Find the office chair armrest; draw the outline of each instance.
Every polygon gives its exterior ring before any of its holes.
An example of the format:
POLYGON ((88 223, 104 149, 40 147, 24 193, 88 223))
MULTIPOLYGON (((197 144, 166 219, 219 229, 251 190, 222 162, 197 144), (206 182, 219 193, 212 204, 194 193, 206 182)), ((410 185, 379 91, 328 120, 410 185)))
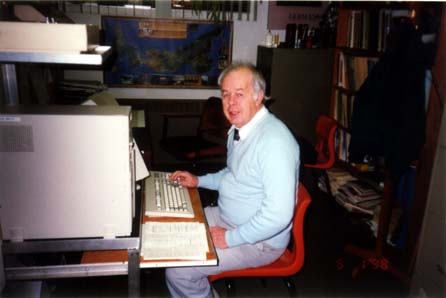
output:
POLYGON ((162 115, 163 119, 162 138, 166 138, 167 137, 169 122, 170 119, 189 118, 200 118, 201 116, 201 114, 195 113, 165 113, 163 114, 162 115))
POLYGON ((323 163, 321 164, 304 164, 304 167, 308 168, 323 169, 328 169, 332 168, 334 164, 330 163, 323 163))

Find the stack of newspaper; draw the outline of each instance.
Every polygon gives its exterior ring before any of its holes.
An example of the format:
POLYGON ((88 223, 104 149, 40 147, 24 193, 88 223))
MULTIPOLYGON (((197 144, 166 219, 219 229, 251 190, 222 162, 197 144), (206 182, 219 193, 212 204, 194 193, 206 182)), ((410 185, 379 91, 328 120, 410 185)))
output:
POLYGON ((336 201, 342 206, 351 212, 358 212, 367 214, 372 215, 374 214, 374 208, 381 203, 382 197, 380 193, 363 182, 358 180, 354 180, 346 183, 340 187, 335 195, 336 201))
POLYGON ((350 181, 357 180, 357 178, 353 177, 349 172, 343 169, 335 167, 331 168, 326 170, 326 171, 328 178, 329 185, 327 186, 322 176, 320 177, 318 186, 322 190, 328 193, 328 187, 330 187, 331 194, 335 196, 339 188, 344 185, 348 182, 350 181))

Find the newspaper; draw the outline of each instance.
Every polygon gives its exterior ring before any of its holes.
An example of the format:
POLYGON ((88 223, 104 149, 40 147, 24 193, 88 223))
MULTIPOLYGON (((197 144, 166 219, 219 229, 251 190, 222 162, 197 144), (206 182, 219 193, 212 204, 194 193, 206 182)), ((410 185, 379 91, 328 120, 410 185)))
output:
POLYGON ((206 229, 204 223, 192 222, 149 222, 142 225, 142 241, 141 254, 144 260, 165 260, 172 259, 195 260, 206 260, 206 254, 208 251, 208 246, 206 234, 206 229))

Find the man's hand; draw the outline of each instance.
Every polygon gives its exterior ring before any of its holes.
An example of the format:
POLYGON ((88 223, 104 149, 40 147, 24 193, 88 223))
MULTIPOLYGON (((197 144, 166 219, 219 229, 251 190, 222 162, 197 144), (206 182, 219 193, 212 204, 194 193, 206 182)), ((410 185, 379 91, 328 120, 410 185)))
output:
POLYGON ((224 249, 228 248, 225 238, 226 229, 223 228, 218 226, 212 226, 210 227, 210 231, 212 238, 213 242, 216 248, 224 249))
POLYGON ((175 171, 170 175, 169 179, 173 181, 177 181, 179 185, 192 188, 198 186, 198 177, 186 171, 175 171))

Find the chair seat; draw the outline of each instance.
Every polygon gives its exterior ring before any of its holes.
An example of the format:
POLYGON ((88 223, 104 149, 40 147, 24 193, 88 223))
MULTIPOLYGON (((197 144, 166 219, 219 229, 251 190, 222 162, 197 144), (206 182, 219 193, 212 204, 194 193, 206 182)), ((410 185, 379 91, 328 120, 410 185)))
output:
MULTIPOLYGON (((291 267, 294 261, 294 255, 287 249, 282 255, 281 257, 271 264, 255 268, 246 268, 246 269, 223 272, 217 275, 211 276, 209 278, 210 281, 212 281, 224 278, 243 277, 267 277, 274 276, 278 277, 282 276, 283 277, 288 276, 294 273, 294 268, 296 267, 291 267)), ((303 257, 302 260, 303 263, 303 257)))
POLYGON ((162 149, 173 154, 177 159, 186 160, 190 160, 195 159, 197 154, 201 157, 205 157, 220 156, 226 154, 226 146, 205 139, 197 136, 176 136, 163 139, 159 142, 162 149))

